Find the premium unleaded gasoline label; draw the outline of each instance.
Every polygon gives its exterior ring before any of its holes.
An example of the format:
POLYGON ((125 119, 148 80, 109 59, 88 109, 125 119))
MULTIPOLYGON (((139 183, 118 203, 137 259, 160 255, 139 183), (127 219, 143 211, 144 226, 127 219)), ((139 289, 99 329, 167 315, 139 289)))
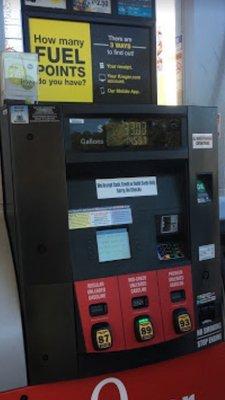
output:
POLYGON ((182 331, 182 333, 189 332, 192 328, 192 326, 190 316, 187 314, 182 314, 178 316, 178 325, 181 333, 182 331))

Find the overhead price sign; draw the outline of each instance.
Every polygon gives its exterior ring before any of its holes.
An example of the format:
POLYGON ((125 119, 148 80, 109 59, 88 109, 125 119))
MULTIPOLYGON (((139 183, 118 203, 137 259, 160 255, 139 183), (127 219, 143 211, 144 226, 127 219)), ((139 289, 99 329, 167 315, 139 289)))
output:
POLYGON ((89 103, 93 102, 92 64, 90 24, 86 23, 31 18, 29 21, 30 41, 30 51, 39 54, 39 101, 76 102, 82 102, 89 103))

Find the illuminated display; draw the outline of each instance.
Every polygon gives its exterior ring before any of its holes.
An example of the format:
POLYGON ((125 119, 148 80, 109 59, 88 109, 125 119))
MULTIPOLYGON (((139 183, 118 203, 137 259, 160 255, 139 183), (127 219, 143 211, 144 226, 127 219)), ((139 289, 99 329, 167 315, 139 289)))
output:
POLYGON ((131 119, 121 118, 88 118, 84 119, 80 118, 70 118, 69 123, 70 130, 69 141, 69 148, 76 151, 112 151, 120 148, 128 150, 137 148, 144 149, 176 149, 181 147, 181 120, 179 119, 160 118, 148 119, 135 118, 131 119))
POLYGON ((148 143, 147 121, 122 121, 120 124, 116 123, 111 123, 107 125, 106 130, 106 142, 108 147, 115 146, 146 146, 148 143))
POLYGON ((121 228, 117 229, 110 229, 97 231, 97 242, 99 258, 99 262, 104 262, 113 261, 132 258, 131 257, 128 232, 126 228, 121 228))

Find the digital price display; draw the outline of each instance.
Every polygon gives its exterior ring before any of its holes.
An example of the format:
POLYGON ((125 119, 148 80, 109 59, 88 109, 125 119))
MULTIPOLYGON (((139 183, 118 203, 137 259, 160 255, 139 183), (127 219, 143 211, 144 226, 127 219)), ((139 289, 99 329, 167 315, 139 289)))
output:
POLYGON ((70 118, 69 123, 70 130, 68 148, 77 151, 114 151, 120 149, 132 150, 133 149, 176 149, 180 147, 182 143, 181 138, 181 119, 175 119, 161 118, 147 119, 135 118, 131 119, 127 118, 70 118))
POLYGON ((148 127, 146 121, 122 121, 119 123, 111 123, 107 125, 106 130, 106 143, 108 147, 121 146, 144 146, 148 145, 148 127))

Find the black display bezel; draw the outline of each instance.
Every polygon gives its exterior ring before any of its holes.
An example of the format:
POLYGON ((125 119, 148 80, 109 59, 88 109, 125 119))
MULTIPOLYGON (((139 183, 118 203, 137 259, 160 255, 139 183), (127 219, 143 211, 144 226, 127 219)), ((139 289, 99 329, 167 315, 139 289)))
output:
POLYGON ((133 118, 108 116, 103 118, 99 117, 90 117, 86 118, 69 118, 68 125, 69 136, 67 134, 67 149, 71 151, 80 152, 112 151, 123 150, 176 150, 182 148, 182 118, 164 118, 166 117, 149 118, 138 116, 134 116, 133 118), (121 135, 121 124, 126 123, 134 123, 141 123, 146 122, 146 134, 145 137, 142 131, 139 137, 137 133, 133 134, 128 131, 127 136, 124 135, 115 137, 112 144, 109 144, 109 134, 112 134, 106 128, 111 124, 118 124, 118 129, 121 135), (94 124, 101 123, 101 132, 97 132, 85 130, 85 121, 93 120, 94 124), (71 119, 83 120, 83 122, 76 125, 83 125, 84 127, 83 131, 78 131, 76 137, 76 131, 71 132, 71 119), (147 143, 135 143, 135 141, 139 142, 140 136, 143 141, 143 137, 147 139, 147 143), (162 125, 166 123, 168 119, 168 125, 164 131, 162 129, 162 125), (178 125, 176 129, 170 128, 175 121, 178 125), (150 126, 154 124, 158 124, 158 127, 150 126), (109 121, 102 125, 102 121, 109 121), (71 146, 68 145, 68 141, 71 142, 71 146), (157 138, 153 138, 155 134, 157 138))

